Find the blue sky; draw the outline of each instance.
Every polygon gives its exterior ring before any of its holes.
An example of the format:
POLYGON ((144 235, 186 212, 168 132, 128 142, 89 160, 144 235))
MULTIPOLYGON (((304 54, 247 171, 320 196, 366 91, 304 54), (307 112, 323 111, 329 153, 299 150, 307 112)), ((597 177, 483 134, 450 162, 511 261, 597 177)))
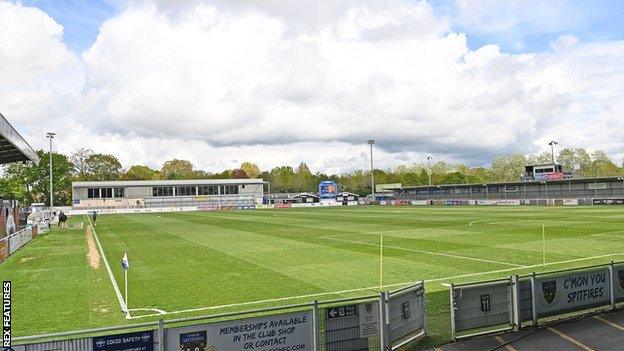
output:
POLYGON ((624 38, 624 0, 579 0, 571 1, 557 0, 535 1, 530 0, 512 1, 466 1, 474 4, 471 10, 462 12, 457 4, 461 1, 449 0, 433 0, 429 2, 434 8, 437 15, 448 17, 453 31, 467 34, 469 48, 474 49, 487 44, 498 44, 504 51, 515 52, 532 52, 548 50, 551 43, 561 35, 572 34, 584 42, 619 40, 624 38))
POLYGON ((94 0, 24 0, 24 5, 37 7, 44 11, 56 21, 64 27, 64 40, 69 47, 74 51, 79 53, 89 48, 96 38, 98 33, 99 28, 103 22, 117 13, 118 9, 116 5, 110 1, 94 0))

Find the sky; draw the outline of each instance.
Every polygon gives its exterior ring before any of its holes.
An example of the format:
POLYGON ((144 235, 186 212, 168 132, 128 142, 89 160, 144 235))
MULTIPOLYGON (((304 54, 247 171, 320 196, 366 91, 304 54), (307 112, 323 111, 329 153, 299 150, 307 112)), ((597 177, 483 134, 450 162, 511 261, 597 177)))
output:
POLYGON ((45 131, 56 131, 55 149, 68 154, 81 147, 116 155, 125 167, 141 163, 158 169, 166 159, 188 159, 199 169, 215 172, 251 161, 263 169, 306 162, 313 171, 336 173, 368 168, 369 157, 367 139, 375 138, 375 166, 382 168, 424 162, 428 154, 436 161, 461 162, 473 166, 487 165, 498 154, 547 152, 549 140, 557 140, 560 146, 605 150, 619 165, 624 155, 624 0, 587 1, 483 0, 334 0, 330 1, 244 0, 91 0, 42 0, 0 1, 0 112, 20 131, 34 148, 46 148, 45 131))

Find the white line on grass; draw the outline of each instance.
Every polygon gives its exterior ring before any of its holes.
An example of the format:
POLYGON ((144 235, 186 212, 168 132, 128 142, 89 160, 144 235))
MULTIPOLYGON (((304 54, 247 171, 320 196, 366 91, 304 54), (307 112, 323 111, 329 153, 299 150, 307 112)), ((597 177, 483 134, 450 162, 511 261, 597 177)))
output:
MULTIPOLYGON (((332 295, 336 295, 369 290, 378 292, 379 286, 369 287, 322 293, 311 294, 270 299, 253 301, 216 306, 211 306, 172 311, 168 312, 163 310, 158 310, 159 313, 136 316, 132 316, 131 319, 135 319, 165 315, 195 312, 233 307, 247 306, 252 305, 272 302, 276 302, 323 296, 332 295)), ((543 267, 543 264, 537 264, 533 265, 518 268, 509 268, 489 271, 470 273, 452 276, 429 279, 424 282, 427 283, 478 276, 492 274, 515 271, 517 270, 543 267)), ((545 263, 547 266, 578 262, 601 258, 617 256, 624 256, 624 252, 607 254, 582 258, 576 259, 545 263)), ((395 284, 383 285, 382 288, 387 288, 399 286, 406 286, 417 282, 405 282, 395 284)), ((156 310, 158 309, 135 309, 138 310, 156 310)))
MULTIPOLYGON (((504 265, 521 268, 525 268, 526 266, 517 264, 499 261, 478 258, 466 256, 456 255, 430 251, 415 249, 406 248, 394 246, 384 245, 385 248, 421 253, 426 254, 467 260, 504 265)), ((321 238, 332 240, 345 242, 365 245, 374 246, 378 246, 380 244, 357 241, 352 240, 340 239, 330 236, 322 236, 321 238)))
POLYGON ((609 237, 622 238, 622 235, 620 234, 624 234, 624 231, 612 231, 610 232, 602 232, 600 233, 590 234, 590 236, 595 237, 605 236, 609 237))
POLYGON ((473 224, 484 221, 491 220, 489 219, 482 219, 478 220, 472 221, 468 223, 469 226, 473 226, 473 224))
POLYGON ((101 254, 106 268, 111 282, 119 302, 122 311, 127 312, 127 317, 132 318, 127 310, 127 306, 126 306, 119 288, 114 277, 107 258, 101 245, 98 237, 89 217, 87 216, 88 221, 89 219, 89 224, 92 230, 93 236, 94 236, 99 249, 100 253, 101 254))

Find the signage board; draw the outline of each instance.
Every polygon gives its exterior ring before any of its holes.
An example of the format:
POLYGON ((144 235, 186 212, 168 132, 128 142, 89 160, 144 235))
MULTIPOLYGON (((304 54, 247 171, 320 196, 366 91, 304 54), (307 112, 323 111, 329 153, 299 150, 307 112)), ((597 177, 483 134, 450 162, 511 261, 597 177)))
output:
POLYGON ((92 343, 93 351, 153 351, 154 341, 153 335, 154 335, 153 331, 145 331, 143 332, 138 332, 119 334, 92 338, 92 343))
POLYGON ((610 287, 608 268, 600 268, 592 270, 580 272, 570 272, 556 276, 540 277, 536 278, 537 310, 539 317, 563 313, 570 311, 577 311, 582 309, 605 305, 610 303, 609 291, 610 287))
POLYGON ((379 309, 378 303, 374 302, 368 302, 366 303, 362 303, 358 305, 359 309, 359 329, 361 338, 376 337, 379 333, 379 309))
POLYGON ((309 311, 305 311, 267 316, 185 327, 166 329, 166 350, 195 351, 225 351, 248 350, 262 351, 279 350, 312 350, 312 319, 309 311))
POLYGON ((402 187, 402 183, 389 183, 385 184, 376 184, 375 187, 375 191, 376 193, 393 192, 393 189, 397 189, 402 187))
POLYGON ((356 309, 357 305, 353 304, 354 305, 348 305, 336 307, 328 308, 327 311, 327 319, 341 318, 344 317, 355 316, 356 314, 356 309))

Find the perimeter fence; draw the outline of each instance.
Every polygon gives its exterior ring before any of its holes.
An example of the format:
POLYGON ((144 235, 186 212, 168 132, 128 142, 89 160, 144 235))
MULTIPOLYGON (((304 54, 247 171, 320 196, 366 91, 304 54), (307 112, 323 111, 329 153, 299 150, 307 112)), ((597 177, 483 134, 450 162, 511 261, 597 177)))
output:
POLYGON ((214 351, 218 350, 293 351, 311 350, 316 351, 395 350, 426 335, 424 283, 420 282, 399 290, 361 297, 283 306, 189 318, 166 320, 130 325, 14 338, 14 351, 45 351, 49 350, 72 351, 119 351, 123 350, 144 351, 214 351))
POLYGON ((524 327, 534 327, 554 321, 609 309, 615 309, 617 304, 624 302, 624 262, 611 263, 580 268, 538 273, 520 276, 516 275, 503 279, 463 284, 450 284, 451 332, 454 340, 484 334, 508 330, 518 330, 524 327))

